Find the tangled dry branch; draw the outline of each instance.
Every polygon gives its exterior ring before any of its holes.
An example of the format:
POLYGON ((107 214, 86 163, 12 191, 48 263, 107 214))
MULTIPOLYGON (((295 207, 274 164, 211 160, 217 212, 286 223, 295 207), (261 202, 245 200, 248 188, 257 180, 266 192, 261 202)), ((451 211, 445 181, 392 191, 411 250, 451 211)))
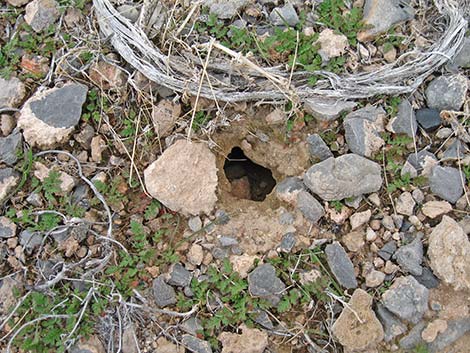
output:
MULTIPOLYGON (((461 47, 467 27, 466 15, 470 12, 470 3, 466 0, 434 0, 434 6, 448 24, 438 40, 425 51, 415 49, 400 56, 395 62, 384 65, 375 71, 340 76, 331 72, 324 71, 308 72, 296 71, 291 74, 290 70, 282 67, 261 67, 247 57, 216 42, 197 44, 186 51, 165 55, 148 37, 141 20, 134 24, 120 14, 113 6, 110 0, 93 0, 99 24, 103 33, 110 38, 111 43, 123 58, 148 78, 177 92, 229 102, 264 100, 274 102, 289 100, 296 102, 315 97, 328 97, 345 100, 369 98, 378 95, 394 95, 410 93, 417 89, 427 77, 438 69, 456 54, 461 47), (206 71, 202 62, 194 60, 195 55, 189 51, 206 48, 209 44, 224 55, 225 60, 211 60, 206 71), (314 87, 308 85, 308 78, 314 75, 323 77, 314 87), (228 79, 220 79, 221 74, 228 79)), ((154 0, 143 3, 155 6, 158 2, 154 0)), ((181 31, 175 31, 174 35, 178 35, 181 31)))

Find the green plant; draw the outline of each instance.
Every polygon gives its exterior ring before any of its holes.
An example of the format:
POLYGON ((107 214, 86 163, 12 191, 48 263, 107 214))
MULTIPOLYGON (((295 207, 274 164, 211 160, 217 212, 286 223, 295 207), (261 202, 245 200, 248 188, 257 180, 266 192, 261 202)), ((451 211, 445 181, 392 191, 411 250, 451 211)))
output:
POLYGON ((330 203, 337 212, 341 212, 341 211, 343 207, 343 203, 339 200, 334 200, 330 202, 330 203))
POLYGON ((348 12, 343 0, 326 0, 319 4, 318 11, 319 21, 328 27, 332 28, 345 35, 348 39, 351 45, 357 45, 357 34, 364 26, 361 21, 362 19, 362 9, 353 6, 348 12))
POLYGON ((101 117, 101 111, 107 111, 109 104, 108 100, 104 97, 99 96, 98 89, 94 88, 88 91, 87 98, 86 102, 84 106, 84 111, 82 114, 82 119, 87 122, 91 120, 90 119, 99 124, 101 117))

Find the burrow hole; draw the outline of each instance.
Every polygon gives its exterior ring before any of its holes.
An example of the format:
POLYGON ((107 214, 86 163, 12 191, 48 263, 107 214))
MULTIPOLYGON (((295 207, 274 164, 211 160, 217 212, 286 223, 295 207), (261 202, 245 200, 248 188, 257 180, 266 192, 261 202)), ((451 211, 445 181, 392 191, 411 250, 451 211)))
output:
POLYGON ((236 197, 242 199, 247 199, 255 201, 264 201, 266 197, 273 189, 276 184, 276 182, 272 175, 271 170, 253 162, 246 156, 240 147, 234 147, 229 154, 224 164, 224 171, 227 178, 231 184, 231 194, 236 197))

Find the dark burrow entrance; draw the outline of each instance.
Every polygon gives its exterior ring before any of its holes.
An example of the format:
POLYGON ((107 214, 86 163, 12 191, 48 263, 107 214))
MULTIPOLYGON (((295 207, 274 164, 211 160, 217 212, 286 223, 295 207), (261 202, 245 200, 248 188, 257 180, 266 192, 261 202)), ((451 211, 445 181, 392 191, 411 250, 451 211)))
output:
POLYGON ((248 158, 240 147, 234 147, 228 156, 224 164, 224 171, 227 178, 231 184, 231 194, 237 198, 246 199, 257 201, 264 201, 266 197, 273 189, 276 184, 276 182, 272 175, 271 170, 255 163, 248 158))

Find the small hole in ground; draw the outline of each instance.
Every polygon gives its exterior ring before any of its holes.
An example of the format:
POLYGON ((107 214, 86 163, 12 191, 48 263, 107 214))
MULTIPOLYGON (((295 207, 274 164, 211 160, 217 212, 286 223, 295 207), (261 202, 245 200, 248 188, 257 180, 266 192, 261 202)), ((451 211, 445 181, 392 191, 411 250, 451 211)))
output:
POLYGON ((230 181, 232 189, 231 194, 238 198, 259 201, 264 201, 266 197, 273 189, 276 184, 276 182, 272 175, 271 170, 255 163, 248 158, 240 147, 234 147, 228 156, 224 164, 224 171, 227 178, 230 181))

